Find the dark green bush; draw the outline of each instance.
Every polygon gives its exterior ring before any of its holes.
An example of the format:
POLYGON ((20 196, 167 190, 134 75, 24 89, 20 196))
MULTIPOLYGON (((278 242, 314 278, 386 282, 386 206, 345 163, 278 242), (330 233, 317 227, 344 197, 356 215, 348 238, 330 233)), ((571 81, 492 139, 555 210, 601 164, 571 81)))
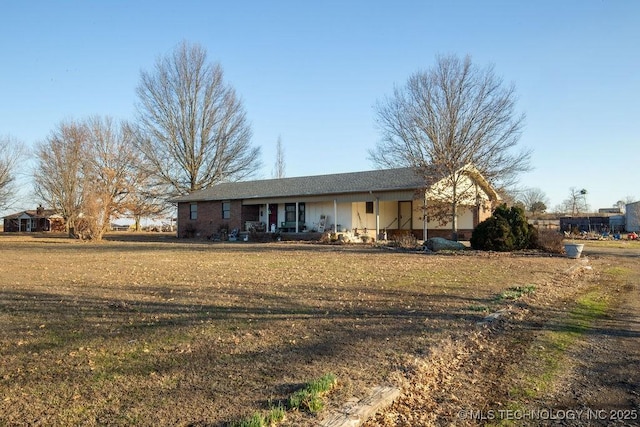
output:
POLYGON ((523 209, 515 206, 510 208, 505 204, 497 207, 491 217, 479 224, 473 232, 470 243, 472 248, 480 250, 490 250, 503 252, 523 249, 535 247, 537 243, 537 237, 534 229, 527 222, 523 209))
POLYGON ((472 249, 482 250, 505 251, 512 251, 514 246, 513 236, 508 223, 504 218, 492 216, 478 225, 472 234, 470 241, 472 249))

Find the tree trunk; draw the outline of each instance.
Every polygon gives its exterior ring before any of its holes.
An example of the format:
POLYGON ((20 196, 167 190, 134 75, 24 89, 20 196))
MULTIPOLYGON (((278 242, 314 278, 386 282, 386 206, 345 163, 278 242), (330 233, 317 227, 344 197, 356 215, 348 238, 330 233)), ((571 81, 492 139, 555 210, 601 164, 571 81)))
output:
POLYGON ((456 241, 458 240, 458 227, 457 208, 458 204, 457 195, 457 187, 456 183, 457 181, 457 177, 453 182, 452 189, 452 229, 451 240, 456 241))
POLYGON ((457 201, 453 201, 452 204, 452 211, 453 209, 452 217, 452 221, 451 240, 456 241, 458 240, 458 229, 457 208, 457 201))

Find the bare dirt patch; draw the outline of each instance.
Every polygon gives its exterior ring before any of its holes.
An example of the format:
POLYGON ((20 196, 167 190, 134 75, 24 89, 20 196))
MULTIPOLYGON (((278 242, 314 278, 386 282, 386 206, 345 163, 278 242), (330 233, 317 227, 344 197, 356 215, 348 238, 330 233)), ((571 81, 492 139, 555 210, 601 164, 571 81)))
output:
MULTIPOLYGON (((85 425, 223 425, 285 398, 305 382, 329 372, 337 376, 339 385, 330 395, 329 407, 364 395, 374 385, 398 382, 429 390, 430 399, 422 406, 409 406, 419 416, 435 409, 435 416, 391 424, 388 412, 373 423, 393 425, 424 425, 442 420, 455 423, 445 402, 481 398, 487 405, 496 403, 497 395, 487 391, 502 381, 495 360, 526 345, 526 337, 497 333, 515 326, 532 334, 554 312, 560 313, 582 287, 565 280, 574 261, 559 257, 484 254, 440 255, 388 251, 366 246, 330 246, 288 243, 258 244, 185 243, 165 235, 134 240, 116 235, 99 245, 52 237, 0 236, 0 303, 0 424, 85 425), (537 292, 516 301, 496 299, 507 288, 534 285, 537 292), (508 307, 510 315, 489 327, 480 328, 475 325, 489 312, 508 307), (414 381, 415 375, 426 375, 424 382, 414 381)), ((318 420, 306 413, 289 413, 283 425, 306 425, 318 420)), ((410 391, 419 405, 423 395, 410 391)))

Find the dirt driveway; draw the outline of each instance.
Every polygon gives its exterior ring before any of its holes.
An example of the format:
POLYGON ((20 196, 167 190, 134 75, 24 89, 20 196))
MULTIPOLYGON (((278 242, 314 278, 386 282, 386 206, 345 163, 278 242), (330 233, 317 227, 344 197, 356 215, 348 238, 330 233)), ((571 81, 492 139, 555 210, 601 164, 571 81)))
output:
MULTIPOLYGON (((637 275, 625 281, 615 291, 618 295, 617 301, 610 312, 594 324, 585 337, 568 355, 572 366, 559 380, 556 392, 546 397, 543 404, 547 406, 585 411, 580 419, 564 421, 563 425, 585 425, 585 420, 591 425, 640 425, 640 284, 637 275)), ((594 248, 586 250, 586 255, 607 262, 625 265, 635 265, 636 271, 640 268, 640 249, 594 248)))

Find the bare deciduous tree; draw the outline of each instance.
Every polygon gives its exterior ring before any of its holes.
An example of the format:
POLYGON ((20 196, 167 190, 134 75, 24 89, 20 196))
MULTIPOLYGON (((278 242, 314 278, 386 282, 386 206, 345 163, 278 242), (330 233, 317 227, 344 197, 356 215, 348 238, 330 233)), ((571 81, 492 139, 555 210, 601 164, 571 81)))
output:
POLYGON ((127 197, 136 179, 136 167, 138 162, 131 135, 125 126, 115 124, 112 119, 95 117, 82 122, 76 121, 62 123, 52 132, 48 138, 36 146, 36 167, 34 173, 35 192, 50 206, 56 209, 64 216, 70 236, 100 240, 108 229, 112 219, 125 211, 127 197))
POLYGON ((544 213, 547 209, 547 205, 549 204, 549 200, 545 193, 541 189, 537 188, 527 188, 522 191, 517 199, 523 204, 525 211, 529 212, 534 215, 544 213))
POLYGON ((0 210, 9 206, 15 193, 16 166, 20 161, 24 153, 24 145, 16 139, 8 135, 0 137, 0 210))
POLYGON ((153 72, 142 72, 137 92, 139 99, 137 107, 139 131, 136 141, 151 175, 158 185, 166 185, 174 195, 205 188, 219 182, 244 178, 252 174, 260 165, 259 159, 260 149, 250 145, 251 132, 242 103, 231 86, 224 82, 221 65, 208 63, 206 51, 200 45, 183 42, 172 54, 158 59, 153 72))
POLYGON ((37 144, 35 151, 36 164, 34 176, 35 193, 51 207, 55 209, 64 217, 67 229, 71 237, 75 236, 76 223, 82 210, 83 198, 83 175, 82 166, 85 159, 85 148, 88 138, 88 130, 83 124, 73 121, 60 123, 43 142, 37 144))
POLYGON ((578 215, 586 212, 590 209, 586 199, 587 191, 586 189, 578 189, 575 187, 571 187, 569 195, 562 203, 559 209, 564 213, 572 215, 578 215))
POLYGON ((516 97, 514 85, 505 86, 492 67, 482 69, 472 64, 470 57, 440 56, 432 69, 412 75, 405 86, 395 88, 394 94, 376 105, 377 121, 383 138, 369 154, 374 163, 382 167, 413 167, 424 179, 426 188, 431 187, 435 182, 444 181, 446 190, 439 195, 433 195, 436 204, 448 204, 449 208, 446 213, 452 226, 452 235, 457 236, 457 211, 460 204, 473 204, 477 189, 472 185, 467 185, 469 171, 476 170, 489 182, 499 187, 514 183, 518 173, 529 170, 530 152, 526 150, 515 151, 523 127, 524 116, 515 112, 516 97))
POLYGON ((166 195, 163 191, 163 186, 155 186, 147 173, 148 169, 143 167, 137 169, 136 180, 131 193, 127 199, 126 208, 127 212, 134 218, 134 223, 135 231, 140 231, 141 227, 141 219, 145 217, 151 217, 164 215, 170 212, 175 207, 166 201, 166 195))
POLYGON ((83 167, 83 198, 81 230, 83 237, 99 241, 110 227, 111 220, 125 213, 127 208, 129 195, 134 192, 137 179, 138 154, 134 147, 132 135, 128 126, 116 124, 111 118, 94 117, 86 121, 85 125, 88 130, 88 139, 85 149, 86 155, 83 167))
POLYGON ((284 178, 286 174, 286 166, 284 153, 284 149, 282 145, 282 140, 279 135, 276 146, 276 159, 273 172, 272 170, 272 178, 284 178))

